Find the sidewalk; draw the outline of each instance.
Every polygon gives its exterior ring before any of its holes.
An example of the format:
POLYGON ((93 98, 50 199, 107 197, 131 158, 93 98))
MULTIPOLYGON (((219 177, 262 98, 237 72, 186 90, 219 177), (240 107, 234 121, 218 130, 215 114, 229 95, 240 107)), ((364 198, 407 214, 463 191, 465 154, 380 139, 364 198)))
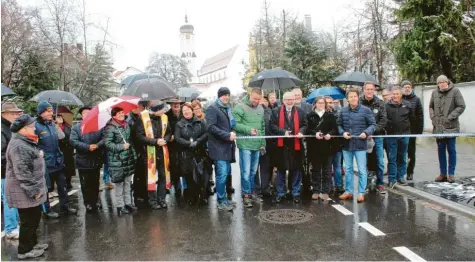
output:
POLYGON ((456 178, 456 182, 452 184, 446 183, 435 183, 434 180, 439 173, 439 165, 435 140, 425 139, 418 141, 416 156, 416 166, 414 174, 414 181, 407 187, 398 186, 397 189, 406 193, 412 194, 463 213, 471 215, 475 214, 475 146, 462 143, 457 143, 457 155, 456 178))

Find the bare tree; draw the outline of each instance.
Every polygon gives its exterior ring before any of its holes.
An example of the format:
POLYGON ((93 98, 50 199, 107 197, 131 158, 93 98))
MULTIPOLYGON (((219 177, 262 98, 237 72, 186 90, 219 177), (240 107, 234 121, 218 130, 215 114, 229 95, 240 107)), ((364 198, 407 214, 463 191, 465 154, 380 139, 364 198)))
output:
POLYGON ((187 87, 189 78, 192 76, 187 67, 186 62, 179 57, 171 54, 166 54, 152 53, 149 59, 149 65, 146 69, 149 73, 156 74, 162 77, 173 85, 177 89, 181 87, 187 87))
POLYGON ((72 0, 42 0, 43 5, 35 10, 34 15, 34 20, 41 35, 48 45, 56 50, 59 54, 59 65, 60 83, 59 90, 70 91, 69 87, 66 80, 66 60, 69 50, 67 44, 73 42, 77 35, 75 19, 72 19, 74 12, 74 5, 72 0))
POLYGON ((30 22, 29 24, 30 15, 25 10, 21 8, 15 0, 7 0, 2 1, 1 10, 1 74, 2 82, 8 86, 12 85, 19 76, 20 74, 21 63, 32 44, 33 39, 32 38, 33 32, 30 22))

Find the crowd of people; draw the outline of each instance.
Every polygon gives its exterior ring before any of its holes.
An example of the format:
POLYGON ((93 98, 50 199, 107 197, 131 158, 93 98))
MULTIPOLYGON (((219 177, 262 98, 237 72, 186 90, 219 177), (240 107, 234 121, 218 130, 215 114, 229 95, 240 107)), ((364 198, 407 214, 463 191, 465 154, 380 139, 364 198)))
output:
MULTIPOLYGON (((41 256, 49 245, 37 243, 36 233, 42 213, 46 219, 75 214, 77 210, 70 207, 68 199, 68 188, 71 168, 77 170, 81 186, 83 204, 88 213, 93 213, 102 208, 99 198, 101 168, 106 189, 115 189, 116 208, 119 215, 134 213, 139 208, 166 209, 168 204, 167 195, 173 186, 176 201, 184 200, 191 205, 208 203, 209 196, 216 192, 218 210, 232 211, 237 205, 232 199, 231 163, 236 162, 236 150, 239 154, 242 205, 249 208, 269 197, 275 204, 285 201, 288 195, 297 204, 307 195, 313 200, 327 201, 333 192, 342 200, 357 198, 358 203, 364 202, 368 176, 377 176, 377 191, 384 195, 385 151, 388 159, 388 186, 392 188, 395 184, 406 185, 406 180, 413 180, 416 157, 415 138, 408 138, 407 134, 421 134, 423 130, 423 108, 420 99, 415 95, 411 82, 405 80, 400 86, 382 92, 383 100, 376 96, 376 84, 367 81, 361 91, 353 87, 346 92, 347 106, 341 106, 341 101, 326 97, 317 97, 311 105, 305 101, 299 88, 283 94, 282 101, 277 101, 275 92, 264 96, 262 89, 253 89, 234 108, 230 108, 230 90, 225 87, 219 88, 216 101, 207 107, 204 114, 201 102, 184 103, 177 99, 168 101, 170 108, 166 113, 166 104, 161 101, 140 101, 137 107, 127 115, 121 107, 111 108, 111 117, 104 128, 96 132, 83 134, 80 123, 73 126, 66 126, 60 114, 55 116, 53 106, 45 101, 38 103, 36 119, 27 115, 12 102, 2 104, 2 193, 6 238, 19 239, 18 259, 41 256), (61 214, 52 211, 48 192, 53 192, 56 186, 61 214), (150 166, 155 167, 158 175, 150 187, 150 166), (354 190, 354 158, 359 181, 354 190), (67 162, 66 154, 74 154, 74 163, 67 162), (380 135, 396 135, 386 138, 380 135)), ((434 133, 456 133, 460 131, 458 119, 466 107, 461 92, 443 75, 437 79, 438 87, 432 94, 429 109, 434 133)), ((440 172, 435 180, 454 182, 456 160, 455 137, 437 139, 440 172)), ((91 111, 91 107, 83 107, 78 112, 84 120, 91 111)))

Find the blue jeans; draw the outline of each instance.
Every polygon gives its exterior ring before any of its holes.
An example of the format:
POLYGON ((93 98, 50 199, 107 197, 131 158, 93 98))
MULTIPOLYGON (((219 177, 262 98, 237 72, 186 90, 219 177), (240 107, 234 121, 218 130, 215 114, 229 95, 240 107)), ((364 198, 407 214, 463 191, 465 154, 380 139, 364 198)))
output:
POLYGON ((1 179, 1 194, 3 206, 3 217, 5 225, 5 232, 8 233, 12 232, 12 231, 18 227, 19 220, 19 216, 18 211, 16 208, 9 208, 7 200, 5 190, 5 179, 1 179))
POLYGON ((441 175, 446 175, 453 176, 455 175, 456 161, 457 160, 456 155, 456 139, 454 136, 453 138, 449 138, 437 139, 438 153, 440 172, 441 175), (447 156, 446 152, 448 152, 448 173, 447 170, 447 156))
POLYGON ((337 151, 333 156, 332 160, 334 181, 335 186, 341 186, 343 185, 342 176, 341 164, 342 158, 342 153, 341 151, 337 151))
POLYGON ((216 160, 214 164, 215 166, 216 186, 217 198, 218 204, 225 203, 227 203, 226 182, 226 181, 231 169, 231 166, 230 161, 218 160, 216 160))
POLYGON ((111 182, 111 178, 109 170, 109 165, 108 154, 106 154, 105 157, 104 165, 103 170, 103 180, 104 184, 110 183, 111 182))
POLYGON ((377 177, 377 186, 384 185, 384 168, 385 170, 384 163, 384 139, 380 137, 376 137, 378 138, 373 138, 375 143, 375 146, 373 150, 375 150, 376 155, 377 167, 377 173, 376 171, 377 177))
POLYGON ((386 141, 388 149, 389 155, 389 160, 388 177, 389 183, 394 183, 398 180, 404 179, 407 169, 407 153, 409 141, 409 137, 400 137, 398 138, 387 138, 386 141))
POLYGON ((259 150, 249 150, 239 149, 239 156, 241 175, 241 189, 242 195, 249 195, 255 191, 255 183, 254 183, 257 170, 259 162, 260 152, 259 150))
MULTIPOLYGON (((300 169, 295 169, 293 170, 289 170, 289 176, 292 180, 292 196, 300 196, 300 192, 302 180, 302 176, 301 171, 300 169)), ((284 170, 278 170, 277 177, 277 195, 281 197, 285 196, 286 194, 286 171, 284 170)))
POLYGON ((367 178, 367 151, 349 151, 343 150, 343 155, 345 166, 344 164, 345 172, 345 192, 351 194, 355 195, 354 192, 354 170, 353 159, 356 158, 357 165, 358 169, 358 180, 359 178, 358 187, 358 194, 363 196, 366 192, 367 178))

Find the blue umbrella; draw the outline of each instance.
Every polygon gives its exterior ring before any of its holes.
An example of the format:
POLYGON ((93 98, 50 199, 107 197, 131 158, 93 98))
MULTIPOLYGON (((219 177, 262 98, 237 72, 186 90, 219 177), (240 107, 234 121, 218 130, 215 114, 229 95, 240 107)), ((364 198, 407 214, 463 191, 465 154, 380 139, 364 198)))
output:
POLYGON ((323 87, 325 88, 320 88, 313 91, 312 92, 307 98, 307 102, 309 103, 313 103, 315 99, 316 98, 320 96, 329 96, 337 100, 343 99, 345 98, 345 94, 343 90, 341 88, 337 87, 323 87))
POLYGON ((15 92, 13 90, 2 84, 1 85, 1 96, 10 95, 15 95, 15 92))

